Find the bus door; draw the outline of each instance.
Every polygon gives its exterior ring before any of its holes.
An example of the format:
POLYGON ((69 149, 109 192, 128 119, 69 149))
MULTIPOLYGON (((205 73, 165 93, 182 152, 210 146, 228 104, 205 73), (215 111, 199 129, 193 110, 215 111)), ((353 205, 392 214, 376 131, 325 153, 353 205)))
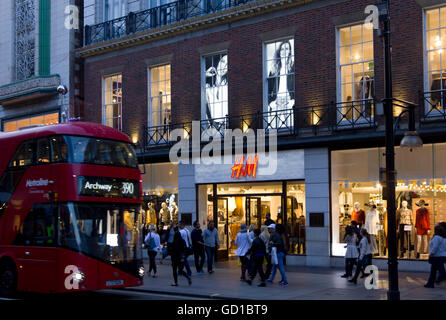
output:
POLYGON ((38 292, 50 292, 56 289, 57 272, 56 267, 57 267, 56 230, 57 213, 56 206, 50 203, 44 203, 42 204, 36 204, 27 216, 16 241, 17 244, 22 244, 23 246, 18 247, 20 251, 18 255, 20 257, 21 269, 19 275, 23 276, 23 281, 19 280, 22 285, 24 290, 30 290, 38 292))

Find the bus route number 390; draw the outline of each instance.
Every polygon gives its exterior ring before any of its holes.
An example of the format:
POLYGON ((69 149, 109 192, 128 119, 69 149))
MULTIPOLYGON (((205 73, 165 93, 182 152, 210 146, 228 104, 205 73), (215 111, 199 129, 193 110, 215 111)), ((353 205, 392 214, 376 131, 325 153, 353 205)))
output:
POLYGON ((121 190, 122 194, 133 194, 134 192, 134 184, 130 182, 123 182, 122 184, 122 188, 121 190))

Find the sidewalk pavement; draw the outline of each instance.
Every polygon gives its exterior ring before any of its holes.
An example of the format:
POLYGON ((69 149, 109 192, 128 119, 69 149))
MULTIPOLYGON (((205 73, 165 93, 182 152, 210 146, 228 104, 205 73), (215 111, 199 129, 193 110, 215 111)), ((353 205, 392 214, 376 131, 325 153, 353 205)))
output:
MULTIPOLYGON (((184 277, 178 276, 179 287, 170 286, 173 281, 171 262, 165 260, 161 265, 157 260, 158 278, 144 277, 144 285, 129 289, 132 290, 199 297, 213 299, 221 298, 226 299, 288 300, 387 300, 388 276, 386 271, 379 271, 379 288, 375 290, 366 290, 363 279, 357 279, 359 284, 355 285, 340 277, 344 269, 288 266, 287 269, 288 287, 280 287, 278 283, 281 279, 279 270, 273 284, 267 283, 267 287, 257 287, 258 279, 254 280, 251 287, 245 282, 240 281, 240 269, 236 261, 222 262, 216 263, 213 274, 198 275, 192 262, 192 285, 190 286, 184 277)), ((425 300, 446 300, 446 282, 437 285, 434 289, 424 288, 429 273, 399 272, 399 286, 402 300, 420 299, 425 300)), ((144 263, 147 271, 149 263, 144 263)))

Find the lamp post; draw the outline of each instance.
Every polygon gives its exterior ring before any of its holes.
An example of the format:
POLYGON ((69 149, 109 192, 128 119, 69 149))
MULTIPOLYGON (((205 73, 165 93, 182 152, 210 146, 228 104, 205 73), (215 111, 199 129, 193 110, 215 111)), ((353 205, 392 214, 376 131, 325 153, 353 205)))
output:
POLYGON ((413 148, 422 146, 422 142, 415 129, 415 124, 414 109, 415 105, 408 103, 409 106, 398 116, 396 125, 394 129, 393 105, 395 100, 405 103, 404 101, 398 100, 393 98, 392 83, 390 25, 390 13, 389 8, 390 4, 390 0, 384 0, 383 4, 385 12, 383 16, 383 32, 385 52, 385 97, 384 101, 385 121, 386 134, 385 141, 386 149, 385 153, 386 157, 386 184, 387 214, 388 233, 387 237, 388 245, 388 274, 389 286, 387 294, 388 300, 400 300, 400 295, 398 281, 398 253, 396 227, 396 215, 395 192, 396 183, 395 160, 395 152, 394 150, 396 126, 403 113, 408 111, 409 115, 409 129, 401 142, 401 147, 408 147, 411 152, 413 148))

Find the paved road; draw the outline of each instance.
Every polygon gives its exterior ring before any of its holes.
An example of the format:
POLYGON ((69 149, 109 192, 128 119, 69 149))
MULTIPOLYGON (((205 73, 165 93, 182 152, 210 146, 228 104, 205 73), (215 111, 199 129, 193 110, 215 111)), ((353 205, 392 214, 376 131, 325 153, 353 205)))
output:
POLYGON ((0 296, 0 301, 34 301, 38 300, 55 301, 61 301, 61 302, 70 300, 77 301, 89 301, 93 300, 98 301, 105 300, 109 301, 112 300, 187 300, 205 300, 194 297, 180 296, 169 294, 164 294, 141 292, 124 289, 125 290, 104 290, 89 292, 66 294, 61 294, 57 295, 53 294, 49 295, 25 293, 18 294, 18 296, 13 299, 1 298, 0 296))

